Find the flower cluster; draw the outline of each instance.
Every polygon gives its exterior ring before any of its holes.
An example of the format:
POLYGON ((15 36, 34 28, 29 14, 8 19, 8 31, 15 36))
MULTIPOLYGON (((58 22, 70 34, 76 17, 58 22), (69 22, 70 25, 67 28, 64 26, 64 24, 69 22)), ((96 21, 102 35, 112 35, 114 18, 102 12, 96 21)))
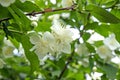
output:
POLYGON ((100 57, 101 58, 107 60, 107 61, 114 57, 113 53, 112 52, 117 49, 120 48, 120 44, 119 43, 115 38, 115 34, 111 34, 111 35, 103 40, 104 45, 101 46, 97 48, 97 51, 96 51, 100 57))
POLYGON ((62 21, 59 20, 61 19, 56 19, 58 20, 54 20, 53 23, 52 27, 51 28, 51 32, 49 32, 47 31, 41 34, 36 34, 38 33, 33 32, 30 37, 30 41, 34 46, 31 50, 31 51, 35 51, 35 52, 38 56, 40 59, 44 57, 47 53, 52 53, 50 54, 57 53, 70 53, 71 51, 71 46, 70 44, 73 40, 72 35, 73 37, 73 31, 72 33, 71 28, 67 28, 62 21))

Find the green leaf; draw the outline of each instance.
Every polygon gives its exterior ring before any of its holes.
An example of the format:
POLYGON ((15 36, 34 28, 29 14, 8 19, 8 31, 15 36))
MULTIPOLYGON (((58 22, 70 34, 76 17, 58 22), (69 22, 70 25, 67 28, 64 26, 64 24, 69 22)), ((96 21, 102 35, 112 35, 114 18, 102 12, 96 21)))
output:
POLYGON ((20 42, 16 41, 16 39, 9 37, 9 39, 16 48, 18 49, 20 44, 18 43, 20 42))
POLYGON ((3 31, 0 30, 0 46, 1 48, 3 43, 4 37, 5 36, 3 31))
POLYGON ((110 29, 109 25, 101 24, 102 25, 97 25, 99 26, 95 28, 95 31, 101 35, 105 37, 107 37, 109 35, 110 29))
POLYGON ((45 8, 46 6, 45 7, 45 2, 42 0, 35 0, 35 2, 37 5, 38 6, 41 8, 45 8))
POLYGON ((118 9, 112 9, 111 12, 113 14, 117 17, 120 18, 120 10, 118 9))
POLYGON ((12 7, 8 7, 8 9, 15 20, 20 27, 22 31, 27 31, 31 29, 30 26, 30 22, 31 22, 21 10, 14 5, 10 6, 12 7))
POLYGON ((93 56, 90 56, 89 59, 89 65, 91 72, 92 72, 94 65, 94 60, 93 56))
POLYGON ((95 41, 94 44, 97 48, 98 47, 102 45, 103 45, 103 41, 101 40, 99 41, 95 41))
MULTIPOLYGON (((109 8, 114 6, 119 0, 107 0, 107 2, 103 2, 103 6, 104 4, 106 8, 109 8)), ((104 1, 105 0, 103 0, 103 1, 104 1)))
POLYGON ((119 80, 120 78, 120 68, 117 74, 117 79, 119 80))
POLYGON ((34 29, 39 32, 40 31, 44 31, 42 32, 46 31, 50 31, 51 22, 46 22, 42 21, 44 22, 38 22, 38 26, 34 29))
POLYGON ((0 19, 5 18, 11 17, 11 16, 7 8, 3 7, 0 5, 0 19))
POLYGON ((86 31, 87 30, 91 29, 96 31, 94 32, 96 32, 105 37, 107 37, 109 34, 110 30, 110 26, 106 24, 100 24, 100 25, 96 22, 92 22, 94 23, 90 23, 85 26, 86 31))
MULTIPOLYGON (((84 24, 84 18, 82 17, 82 13, 81 15, 76 11, 71 11, 70 14, 70 19, 65 21, 69 23, 67 24, 73 25, 71 26, 75 26, 79 28, 83 21, 84 24), (74 22, 73 20, 74 18, 74 22), (76 25, 76 23, 77 23, 77 24, 76 25)), ((83 15, 85 16, 84 13, 83 15)))
POLYGON ((90 38, 91 34, 90 36, 90 33, 84 33, 82 36, 83 40, 86 41, 90 38))
POLYGON ((17 14, 15 13, 11 7, 8 7, 9 12, 10 12, 13 17, 15 21, 19 26, 22 31, 21 23, 21 20, 17 14))
POLYGON ((119 28, 120 24, 111 24, 110 26, 110 30, 113 34, 114 32, 116 36, 116 38, 120 43, 120 26, 119 28))
POLYGON ((77 14, 78 21, 79 20, 80 20, 82 24, 86 25, 88 21, 88 15, 90 14, 86 13, 81 13, 77 14))
POLYGON ((81 80, 84 80, 84 73, 79 71, 76 73, 75 73, 72 71, 68 71, 67 78, 66 76, 65 80, 79 80, 77 79, 81 80))
POLYGON ((120 23, 120 19, 119 19, 115 16, 109 12, 102 8, 98 6, 92 5, 88 5, 86 8, 86 10, 90 11, 90 13, 100 21, 102 22, 109 23, 115 23, 113 24, 117 23, 120 23))
POLYGON ((106 73, 107 77, 107 78, 112 80, 116 79, 116 74, 118 70, 119 69, 113 66, 114 65, 106 64, 102 64, 102 62, 100 62, 99 65, 102 70, 106 73))
POLYGON ((3 32, 3 31, 0 30, 0 55, 2 52, 3 43, 4 37, 5 36, 3 32))
POLYGON ((25 54, 27 58, 30 62, 31 66, 31 73, 36 70, 38 70, 39 66, 39 62, 38 58, 36 54, 32 52, 30 52, 30 50, 32 47, 32 46, 27 35, 23 35, 22 37, 21 35, 21 42, 25 52, 25 54))
POLYGON ((26 2, 22 3, 18 0, 17 0, 15 4, 18 8, 25 12, 29 12, 38 11, 40 10, 38 6, 35 4, 29 1, 24 1, 26 2))
POLYGON ((31 73, 35 71, 36 70, 38 70, 39 66, 39 62, 38 58, 36 54, 30 51, 31 48, 33 47, 29 40, 29 37, 27 35, 23 35, 17 34, 15 32, 14 37, 15 37, 17 41, 21 42, 25 52, 25 56, 26 56, 30 63, 31 69, 31 73))
POLYGON ((92 22, 94 23, 89 23, 86 25, 85 26, 85 30, 93 29, 91 30, 93 30, 98 27, 98 23, 96 22, 92 22))
POLYGON ((88 43, 86 43, 87 48, 88 48, 90 53, 94 53, 95 51, 94 47, 90 44, 88 43))

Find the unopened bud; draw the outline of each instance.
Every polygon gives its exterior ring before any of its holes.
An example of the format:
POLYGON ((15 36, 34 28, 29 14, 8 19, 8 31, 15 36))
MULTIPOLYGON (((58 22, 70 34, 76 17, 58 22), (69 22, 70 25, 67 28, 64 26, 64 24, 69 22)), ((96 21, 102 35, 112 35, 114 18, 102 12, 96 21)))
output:
POLYGON ((94 72, 97 71, 97 67, 93 67, 93 70, 94 72))
POLYGON ((36 21, 32 21, 31 24, 31 26, 36 27, 38 26, 38 23, 36 21))

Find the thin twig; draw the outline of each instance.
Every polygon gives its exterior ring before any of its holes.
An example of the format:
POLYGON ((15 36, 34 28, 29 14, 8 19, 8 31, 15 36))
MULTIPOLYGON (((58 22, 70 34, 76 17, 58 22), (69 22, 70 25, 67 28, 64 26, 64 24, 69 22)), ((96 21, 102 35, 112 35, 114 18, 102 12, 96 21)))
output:
MULTIPOLYGON (((33 12, 25 14, 25 15, 30 16, 34 16, 38 14, 42 14, 50 12, 53 12, 66 10, 75 10, 73 9, 77 6, 73 5, 72 6, 64 8, 56 9, 46 9, 43 11, 37 12, 33 12)), ((12 18, 3 18, 5 19, 0 19, 0 22, 10 20, 12 18)))

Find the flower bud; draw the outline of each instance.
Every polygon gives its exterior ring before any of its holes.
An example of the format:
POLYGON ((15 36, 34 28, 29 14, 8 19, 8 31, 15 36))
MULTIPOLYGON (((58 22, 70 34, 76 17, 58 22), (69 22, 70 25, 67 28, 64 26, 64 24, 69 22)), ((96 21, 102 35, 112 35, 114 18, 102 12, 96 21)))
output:
POLYGON ((38 26, 38 23, 36 21, 32 21, 31 24, 31 26, 36 27, 38 26))

